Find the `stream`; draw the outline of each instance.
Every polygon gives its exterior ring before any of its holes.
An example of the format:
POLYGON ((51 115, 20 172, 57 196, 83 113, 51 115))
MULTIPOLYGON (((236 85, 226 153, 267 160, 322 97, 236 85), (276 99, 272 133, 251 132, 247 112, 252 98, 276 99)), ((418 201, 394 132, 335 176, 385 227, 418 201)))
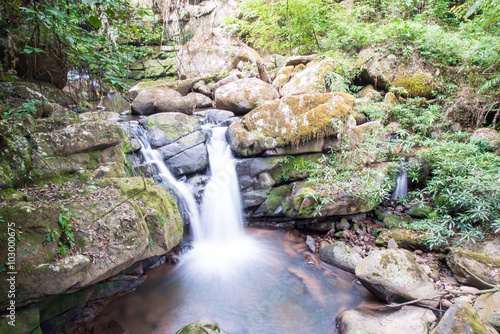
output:
MULTIPOLYGON (((244 228, 238 183, 235 167, 235 160, 225 140, 225 128, 214 127, 208 145, 210 165, 210 180, 205 189, 200 212, 193 205, 194 199, 183 182, 175 180, 165 168, 156 166, 162 178, 174 188, 190 215, 190 233, 186 234, 183 243, 188 245, 180 255, 178 265, 164 264, 150 270, 146 282, 132 293, 112 299, 88 326, 106 328, 109 321, 116 321, 131 333, 174 333, 186 325, 202 319, 208 319, 218 322, 222 330, 232 334, 255 333, 335 333, 335 318, 338 313, 375 300, 357 281, 354 276, 340 270, 321 263, 307 248, 304 236, 293 232, 244 228)), ((147 133, 135 131, 142 144, 142 153, 147 162, 161 165, 162 161, 157 150, 152 150, 147 142, 147 133)))

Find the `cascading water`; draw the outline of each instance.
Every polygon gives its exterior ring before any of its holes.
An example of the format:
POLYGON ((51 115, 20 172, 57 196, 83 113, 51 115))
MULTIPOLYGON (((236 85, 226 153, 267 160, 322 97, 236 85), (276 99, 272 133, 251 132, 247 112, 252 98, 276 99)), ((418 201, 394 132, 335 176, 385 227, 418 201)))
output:
POLYGON ((158 175, 166 186, 173 187, 185 207, 187 219, 189 219, 192 226, 193 230, 200 230, 200 224, 199 211, 194 197, 188 186, 184 183, 177 180, 171 173, 165 164, 160 152, 151 148, 148 132, 143 128, 135 124, 130 126, 130 130, 133 135, 139 142, 141 146, 140 152, 142 155, 146 163, 152 164, 156 167, 158 175))
MULTIPOLYGON (((335 316, 342 309, 351 309, 370 298, 370 294, 356 283, 353 276, 335 268, 314 266, 304 263, 305 240, 280 231, 244 230, 234 159, 224 138, 225 128, 212 128, 213 135, 208 144, 210 167, 210 180, 206 187, 202 201, 201 222, 193 231, 193 248, 181 255, 180 263, 175 266, 161 266, 149 271, 147 282, 133 292, 110 303, 89 325, 104 328, 111 320, 115 320, 132 333, 174 333, 187 324, 203 319, 211 319, 219 323, 223 330, 232 334, 257 333, 278 334, 335 333, 335 316)), ((154 155, 150 161, 162 160, 155 151, 145 147, 142 153, 154 155)), ((170 180, 180 189, 185 189, 174 179, 170 180)), ((168 175, 164 170, 160 169, 160 173, 168 175)))
POLYGON ((396 178, 396 188, 393 194, 392 195, 392 199, 397 199, 401 197, 405 197, 407 195, 408 189, 408 180, 406 168, 404 167, 404 163, 401 163, 400 170, 397 175, 396 178))

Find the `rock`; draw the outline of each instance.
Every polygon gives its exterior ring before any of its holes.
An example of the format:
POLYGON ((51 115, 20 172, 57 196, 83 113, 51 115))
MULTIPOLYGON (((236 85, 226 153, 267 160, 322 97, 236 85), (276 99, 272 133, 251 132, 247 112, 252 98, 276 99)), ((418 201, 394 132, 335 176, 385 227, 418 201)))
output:
POLYGON ((212 122, 216 124, 217 124, 221 123, 234 116, 234 113, 230 111, 225 110, 213 109, 208 109, 210 110, 206 110, 199 112, 197 112, 196 115, 199 115, 207 118, 212 122))
POLYGON ((208 161, 208 153, 205 144, 200 144, 185 150, 170 158, 165 160, 165 163, 173 175, 177 176, 180 175, 192 174, 203 170, 206 168, 208 161))
POLYGON ((197 121, 193 118, 181 113, 160 113, 142 119, 138 122, 144 127, 150 131, 151 144, 154 149, 171 143, 193 132, 202 130, 197 121))
MULTIPOLYGON (((347 137, 349 145, 353 149, 357 147, 368 138, 377 135, 381 140, 383 137, 383 126, 380 122, 376 121, 371 121, 373 122, 368 122, 361 125, 349 128, 347 132, 347 137)), ((369 157, 369 154, 366 155, 369 157)))
MULTIPOLYGON (((324 217, 340 215, 348 215, 367 212, 372 210, 378 204, 375 200, 359 201, 352 195, 346 191, 333 194, 322 194, 313 184, 307 182, 295 182, 293 187, 287 199, 287 205, 284 209, 287 217, 311 218, 318 215, 324 217), (325 203, 320 203, 321 196, 327 196, 332 199, 325 203)), ((385 176, 388 171, 387 166, 381 165, 372 169, 370 175, 366 175, 362 173, 356 177, 362 177, 369 178, 371 184, 380 186, 381 188, 385 176)))
POLYGON ((273 188, 266 199, 259 207, 255 212, 254 215, 270 216, 281 215, 283 214, 283 206, 293 184, 286 184, 281 186, 273 188))
POLYGON ((485 327, 485 324, 471 304, 463 303, 455 303, 448 309, 436 327, 431 332, 431 334, 491 334, 496 332, 488 331, 488 327, 492 329, 490 326, 485 327))
POLYGON ((492 239, 488 238, 476 241, 476 243, 472 245, 468 245, 468 248, 473 251, 477 253, 480 253, 488 256, 492 258, 500 260, 500 237, 496 237, 492 239))
POLYGON ((337 322, 340 334, 369 334, 373 333, 396 334, 406 333, 409 334, 427 334, 430 327, 437 320, 433 312, 427 309, 414 306, 404 306, 400 309, 384 310, 356 309, 342 312, 337 318, 337 322))
MULTIPOLYGON (((65 187, 51 187, 51 201, 42 201, 14 202, 7 206, 0 207, 0 214, 5 222, 0 228, 5 229, 1 234, 0 240, 1 244, 7 244, 7 224, 12 223, 23 232, 17 241, 16 268, 18 272, 16 279, 16 286, 18 290, 16 307, 20 307, 37 301, 47 296, 70 293, 103 280, 129 267, 137 261, 156 255, 163 255, 179 243, 182 237, 183 223, 173 197, 150 179, 135 178, 113 179, 107 178, 89 186, 82 184, 77 186, 66 183, 65 187), (61 208, 62 203, 72 213, 75 220, 71 220, 74 248, 68 243, 68 236, 61 227, 58 220, 61 214, 67 214, 61 208), (56 257, 56 252, 60 252, 60 258, 56 257), (68 248, 73 250, 66 254, 68 248), (72 198, 68 202, 65 198, 72 198)), ((0 285, 0 292, 7 297, 8 282, 4 281, 0 285)), ((0 299, 0 309, 5 310, 9 299, 0 299)), ((0 249, 1 256, 7 259, 7 247, 0 249)), ((27 187, 25 191, 42 191, 27 187)))
POLYGON ((281 184, 285 182, 291 182, 304 179, 309 176, 309 172, 306 165, 310 162, 318 162, 323 156, 323 154, 304 154, 297 156, 290 156, 286 159, 280 160, 278 165, 269 172, 275 183, 281 184))
POLYGON ((407 224, 411 222, 412 221, 411 217, 407 216, 403 216, 395 214, 388 214, 383 220, 383 222, 386 228, 390 229, 391 228, 398 228, 407 227, 407 224))
POLYGON ((261 62, 260 57, 257 52, 242 42, 236 37, 230 36, 218 32, 207 35, 205 31, 199 30, 191 40, 178 51, 176 58, 176 63, 178 75, 181 79, 202 76, 208 76, 220 73, 228 73, 237 68, 237 64, 241 61, 254 63, 261 62))
POLYGON ((500 292, 496 291, 498 292, 493 293, 483 294, 478 297, 474 304, 474 307, 477 311, 480 317, 486 321, 498 331, 500 331, 500 292))
POLYGON ((261 204, 267 199, 268 195, 268 191, 266 190, 256 190, 254 191, 246 192, 241 194, 243 207, 245 209, 257 206, 261 204))
POLYGON ((371 85, 368 85, 359 91, 357 95, 361 98, 368 100, 379 102, 383 99, 382 98, 379 92, 371 85))
POLYGON ((188 134, 169 144, 162 146, 158 149, 162 156, 164 160, 167 160, 174 156, 194 147, 206 142, 207 136, 204 131, 195 131, 188 134))
POLYGON ((19 334, 23 334, 27 333, 34 334, 42 334, 39 322, 39 311, 38 307, 34 306, 35 307, 23 308, 22 309, 16 308, 12 318, 7 315, 0 323, 0 333, 19 334))
POLYGON ((294 66, 284 66, 277 72, 276 76, 273 81, 272 84, 279 92, 283 86, 287 83, 288 83, 290 79, 294 69, 294 66))
POLYGON ((212 101, 204 95, 199 93, 190 93, 184 97, 178 92, 172 89, 151 89, 140 91, 139 93, 132 103, 131 107, 133 114, 142 115, 148 115, 156 113, 173 112, 177 112, 191 115, 196 108, 202 108, 212 106, 212 101))
POLYGON ((250 78, 248 79, 241 79, 222 86, 215 91, 215 101, 217 108, 231 111, 238 115, 241 115, 245 114, 256 107, 263 102, 273 100, 279 99, 279 93, 273 86, 259 79, 250 78))
POLYGON ((20 96, 21 98, 26 100, 31 99, 54 102, 59 104, 64 107, 68 107, 76 102, 71 98, 71 96, 64 91, 47 82, 26 82, 18 81, 11 84, 13 85, 4 89, 10 90, 15 93, 16 96, 20 96))
MULTIPOLYGON (((318 139, 336 134, 338 130, 331 126, 332 122, 337 122, 341 124, 353 113, 352 106, 354 99, 353 95, 342 93, 326 93, 322 94, 309 94, 290 96, 277 100, 266 102, 261 105, 243 117, 242 124, 245 130, 251 133, 258 133, 264 136, 276 139, 279 146, 293 145, 313 139, 318 139)), ((241 145, 238 143, 230 143, 232 149, 237 151, 237 147, 241 145)), ((246 134, 242 139, 250 136, 246 134)))
POLYGON ((317 93, 326 93, 328 90, 325 84, 325 75, 330 72, 334 72, 334 65, 333 61, 328 59, 315 63, 309 63, 307 67, 302 71, 296 74, 289 82, 284 85, 280 91, 282 96, 317 93))
MULTIPOLYGON (((424 298, 432 298, 438 295, 438 293, 423 269, 415 262, 411 253, 402 249, 386 249, 388 250, 373 251, 356 266, 355 273, 362 285, 379 298, 385 301, 399 303, 424 298)), ((423 301, 420 303, 428 305, 433 303, 429 301, 423 301)))
POLYGON ((200 320, 195 322, 184 327, 175 333, 178 334, 214 334, 219 333, 226 334, 228 333, 221 330, 219 324, 210 320, 200 320))
POLYGON ((408 212, 408 213, 411 217, 418 218, 429 218, 429 217, 434 211, 435 210, 431 207, 427 205, 424 205, 420 207, 412 207, 408 212))
POLYGON ((320 249, 319 253, 321 261, 329 264, 351 273, 354 275, 355 269, 358 264, 362 259, 360 255, 349 247, 343 242, 336 242, 320 249))
POLYGON ((224 78, 219 81, 213 85, 213 90, 214 92, 219 88, 230 83, 234 82, 243 78, 243 73, 241 72, 235 72, 224 78))
POLYGON ((349 227, 351 226, 346 218, 341 218, 341 219, 337 224, 336 222, 335 227, 337 231, 341 231, 347 229, 351 228, 349 227))
POLYGON ((481 141, 487 143, 489 151, 490 150, 495 150, 499 148, 500 148, 500 133, 494 129, 488 128, 480 128, 476 130, 475 130, 473 134, 471 136, 471 140, 474 141, 481 141))
POLYGON ((314 242, 314 239, 309 235, 307 235, 306 240, 306 244, 311 251, 311 252, 315 253, 316 249, 314 242))
POLYGON ((391 249, 395 249, 398 248, 398 245, 396 241, 392 238, 390 239, 389 240, 387 244, 387 248, 391 249))
MULTIPOLYGON (((68 79, 69 63, 63 55, 55 53, 48 46, 48 52, 40 53, 42 52, 29 53, 20 53, 16 55, 17 59, 16 67, 17 75, 22 78, 27 79, 32 79, 53 84, 57 88, 62 89, 65 87, 68 79)), ((41 49, 45 46, 40 45, 41 49)))
POLYGON ((360 77, 364 80, 370 82, 375 85, 377 89, 383 89, 387 91, 392 87, 401 87, 406 90, 410 97, 419 97, 432 98, 432 92, 436 87, 436 83, 433 76, 430 71, 426 69, 422 60, 415 58, 409 63, 398 58, 388 51, 382 52, 368 46, 359 53, 360 59, 366 59, 360 77))
POLYGON ((458 248, 452 248, 446 257, 446 262, 457 280, 461 283, 471 285, 480 289, 486 289, 492 286, 500 284, 500 260, 489 257, 489 256, 458 248))
POLYGON ((306 65, 307 64, 312 61, 313 61, 316 56, 314 53, 313 55, 299 56, 292 56, 286 59, 284 64, 282 65, 285 66, 296 66, 302 64, 306 65))
POLYGON ((131 101, 137 97, 140 92, 147 90, 161 90, 159 91, 175 90, 183 96, 187 95, 192 89, 193 85, 200 81, 205 80, 212 80, 214 76, 209 76, 207 77, 198 77, 190 79, 182 80, 174 80, 171 78, 165 78, 157 80, 145 80, 141 81, 131 88, 129 90, 127 94, 127 98, 131 101))
POLYGON ((416 230, 395 228, 395 229, 386 230, 382 230, 377 237, 375 241, 376 245, 384 247, 388 247, 389 240, 394 240, 400 248, 403 248, 411 250, 419 249, 422 250, 430 251, 429 246, 425 242, 425 233, 421 231, 416 230))
POLYGON ((399 104, 399 102, 397 98, 394 93, 390 92, 387 92, 384 98, 383 104, 385 109, 388 110, 393 108, 399 104))

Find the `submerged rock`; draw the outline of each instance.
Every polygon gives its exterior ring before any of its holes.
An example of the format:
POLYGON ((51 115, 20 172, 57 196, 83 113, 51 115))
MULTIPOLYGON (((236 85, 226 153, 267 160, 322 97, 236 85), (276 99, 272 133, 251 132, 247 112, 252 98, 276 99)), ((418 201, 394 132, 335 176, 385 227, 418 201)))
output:
MULTIPOLYGON (((425 298, 434 298, 439 294, 422 267, 416 263, 410 252, 402 249, 386 249, 388 250, 376 251, 371 252, 369 256, 360 261, 355 270, 355 274, 363 285, 370 291, 379 298, 388 302, 403 302, 425 298)), ((422 301, 421 304, 435 304, 431 301, 422 301)))
POLYGON ((337 317, 337 321, 340 334, 370 334, 374 333, 393 334, 426 334, 433 323, 437 320, 433 312, 427 309, 413 306, 404 306, 400 309, 383 310, 369 309, 350 310, 342 313, 337 317))
POLYGON ((362 259, 360 255, 344 243, 342 242, 336 242, 321 248, 319 252, 321 261, 329 264, 351 273, 354 275, 355 269, 358 264, 362 259))

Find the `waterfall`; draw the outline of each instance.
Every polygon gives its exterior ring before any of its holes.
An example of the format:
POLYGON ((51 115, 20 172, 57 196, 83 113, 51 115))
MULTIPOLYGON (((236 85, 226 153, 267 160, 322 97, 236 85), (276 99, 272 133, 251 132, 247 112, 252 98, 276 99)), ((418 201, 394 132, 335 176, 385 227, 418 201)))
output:
POLYGON ((176 179, 171 173, 165 163, 159 151, 151 148, 148 131, 137 125, 131 125, 130 130, 135 138, 139 141, 141 148, 140 152, 142 155, 146 163, 154 164, 156 168, 161 181, 169 186, 173 187, 185 207, 189 221, 190 221, 193 233, 198 234, 200 233, 200 216, 196 201, 190 188, 184 183, 176 179))
POLYGON ((396 177, 396 188, 393 194, 392 195, 392 199, 397 199, 400 197, 405 197, 407 194, 408 183, 407 178, 407 172, 403 162, 402 162, 400 167, 400 171, 398 173, 396 177))
POLYGON ((235 166, 235 161, 232 155, 230 148, 225 139, 226 127, 216 127, 212 129, 212 136, 207 146, 209 157, 210 179, 205 189, 202 204, 202 234, 194 237, 195 242, 202 241, 216 241, 223 242, 234 238, 238 238, 243 232, 243 220, 239 189, 235 166))

